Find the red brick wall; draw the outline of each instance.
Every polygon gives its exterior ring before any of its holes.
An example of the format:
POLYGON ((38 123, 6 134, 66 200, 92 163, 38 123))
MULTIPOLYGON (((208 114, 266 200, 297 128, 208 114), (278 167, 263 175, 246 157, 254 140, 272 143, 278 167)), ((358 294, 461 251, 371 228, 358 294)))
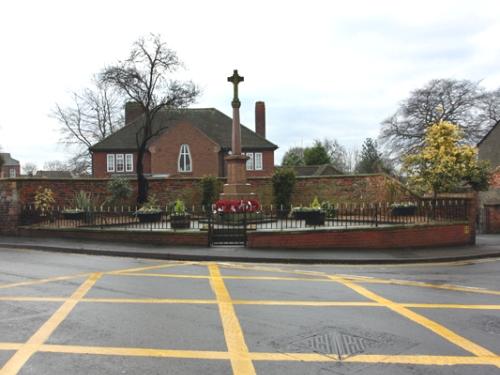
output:
MULTIPOLYGON (((92 173, 95 178, 108 178, 112 175, 120 175, 120 172, 107 172, 107 156, 108 152, 93 152, 92 157, 92 173)), ((149 152, 146 152, 144 159, 144 173, 151 173, 151 156, 149 152)), ((134 174, 136 173, 137 153, 133 151, 133 167, 133 172, 122 172, 127 175, 134 174)), ((119 154, 128 154, 132 153, 132 152, 128 151, 114 151, 108 153, 119 154)))
POLYGON ((14 233, 16 232, 19 215, 19 198, 17 190, 17 184, 15 180, 0 180, 0 233, 14 233))
MULTIPOLYGON (((331 200, 336 203, 353 202, 367 202, 404 200, 410 198, 410 194, 391 179, 384 175, 363 175, 357 176, 310 177, 298 178, 295 191, 292 198, 294 205, 309 205, 316 195, 321 200, 331 200)), ((75 193, 80 190, 91 192, 98 204, 108 197, 107 188, 108 179, 60 179, 30 178, 28 179, 17 179, 20 201, 24 203, 32 203, 35 193, 39 186, 53 189, 57 205, 64 206, 70 205, 75 193)), ((200 178, 151 178, 149 182, 150 192, 155 194, 162 205, 172 202, 179 198, 185 201, 188 206, 201 204, 200 178)), ((271 179, 267 177, 248 178, 264 207, 271 205, 273 201, 271 179)), ((134 189, 134 193, 129 205, 134 205, 136 182, 134 178, 129 181, 134 189)))
POLYGON ((213 175, 218 176, 218 155, 220 148, 215 142, 211 140, 198 129, 188 123, 180 123, 164 131, 149 147, 151 154, 151 169, 154 174, 167 174, 173 177, 201 177, 205 175, 213 175), (188 144, 190 150, 192 161, 192 172, 187 173, 178 171, 178 161, 181 144, 188 144))
MULTIPOLYGON (((114 241, 132 243, 153 244, 171 246, 208 246, 208 233, 203 231, 197 232, 163 232, 159 233, 143 231, 144 232, 126 231, 116 231, 108 230, 104 231, 96 230, 95 231, 89 230, 66 230, 56 229, 52 230, 48 229, 34 229, 20 228, 18 234, 22 236, 33 237, 54 238, 52 237, 105 241, 114 241)), ((103 255, 101 250, 99 254, 103 255)), ((113 255, 117 255, 114 251, 113 255)))
POLYGON ((494 204, 490 205, 485 205, 485 233, 494 234, 500 234, 500 204, 494 204))
POLYGON ((473 243, 471 236, 472 232, 468 224, 456 224, 454 225, 425 225, 406 228, 384 228, 340 230, 327 230, 312 232, 249 232, 247 246, 251 248, 286 248, 317 249, 337 249, 348 248, 371 249, 401 248, 416 247, 442 246, 461 245, 473 243))

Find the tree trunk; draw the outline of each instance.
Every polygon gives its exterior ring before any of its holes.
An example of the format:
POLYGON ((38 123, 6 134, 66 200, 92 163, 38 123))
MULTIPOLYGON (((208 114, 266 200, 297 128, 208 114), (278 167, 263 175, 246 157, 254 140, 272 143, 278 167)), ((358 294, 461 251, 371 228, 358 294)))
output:
POLYGON ((146 144, 145 142, 139 147, 138 151, 136 167, 137 183, 137 204, 140 205, 147 201, 148 195, 148 182, 144 174, 144 157, 146 149, 146 144))

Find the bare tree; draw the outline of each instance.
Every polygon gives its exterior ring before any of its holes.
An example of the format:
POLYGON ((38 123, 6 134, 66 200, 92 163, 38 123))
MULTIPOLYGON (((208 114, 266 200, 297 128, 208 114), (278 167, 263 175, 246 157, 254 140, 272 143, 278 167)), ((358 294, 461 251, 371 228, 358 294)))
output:
POLYGON ((484 122, 492 124, 496 124, 500 119, 500 88, 498 89, 487 93, 482 101, 481 106, 482 111, 481 115, 484 122))
POLYGON ((36 164, 31 162, 26 162, 23 167, 23 171, 25 175, 30 176, 34 176, 38 168, 36 164))
POLYGON ((59 160, 52 160, 44 163, 43 170, 48 171, 70 171, 70 168, 67 163, 64 162, 59 160))
POLYGON ((282 166, 286 166, 290 167, 295 166, 301 166, 305 165, 304 156, 304 148, 300 147, 292 147, 287 150, 283 156, 281 164, 282 166))
POLYGON ((355 173, 356 167, 356 166, 359 162, 360 156, 360 152, 358 148, 353 146, 347 149, 346 150, 346 168, 345 172, 351 174, 355 173))
MULTIPOLYGON (((425 132, 429 126, 442 120, 451 122, 458 125, 465 135, 464 141, 473 144, 478 142, 485 133, 494 123, 485 113, 486 107, 485 101, 492 98, 485 90, 480 87, 478 82, 472 82, 467 80, 437 79, 429 82, 422 88, 412 91, 409 97, 401 103, 400 107, 394 115, 383 121, 381 130, 380 139, 392 156, 400 157, 404 154, 416 152, 424 144, 425 132)), ((490 99, 491 105, 490 111, 496 119, 499 115, 493 108, 495 101, 490 99)), ((500 109, 497 102, 496 110, 500 109)))
POLYGON ((68 162, 75 165, 75 169, 79 169, 84 165, 87 172, 90 168, 90 156, 89 147, 107 137, 123 126, 123 118, 121 115, 123 104, 123 99, 114 89, 94 78, 95 87, 85 89, 77 93, 72 93, 73 103, 69 106, 63 107, 57 103, 51 115, 58 120, 61 125, 60 131, 62 136, 60 141, 66 145, 74 147, 75 152, 68 162))
POLYGON ((116 65, 105 68, 99 77, 103 84, 108 84, 119 90, 129 99, 137 103, 141 108, 144 114, 144 120, 136 135, 137 151, 138 153, 136 167, 138 190, 137 202, 141 204, 147 200, 148 190, 148 182, 144 174, 144 158, 147 148, 147 142, 162 129, 153 132, 153 123, 159 111, 163 109, 169 110, 179 108, 184 108, 193 103, 199 94, 199 88, 192 82, 183 82, 173 79, 169 76, 183 66, 178 58, 176 52, 168 48, 166 44, 162 42, 160 36, 152 34, 146 38, 139 38, 133 45, 129 57, 123 61, 119 61, 116 65))
POLYGON ((347 157, 348 157, 346 149, 335 139, 324 138, 321 143, 327 152, 332 164, 335 168, 341 172, 348 172, 348 166, 347 157))

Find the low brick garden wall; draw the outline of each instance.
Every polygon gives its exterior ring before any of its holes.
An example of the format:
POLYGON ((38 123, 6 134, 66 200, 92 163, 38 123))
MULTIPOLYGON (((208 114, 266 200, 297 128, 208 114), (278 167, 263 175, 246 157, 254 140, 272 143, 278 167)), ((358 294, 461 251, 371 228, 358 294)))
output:
POLYGON ((317 229, 313 231, 267 231, 248 232, 248 248, 263 249, 283 248, 288 249, 382 249, 461 245, 474 244, 475 240, 472 235, 473 231, 468 222, 456 224, 397 226, 371 228, 341 229, 327 230, 317 229))

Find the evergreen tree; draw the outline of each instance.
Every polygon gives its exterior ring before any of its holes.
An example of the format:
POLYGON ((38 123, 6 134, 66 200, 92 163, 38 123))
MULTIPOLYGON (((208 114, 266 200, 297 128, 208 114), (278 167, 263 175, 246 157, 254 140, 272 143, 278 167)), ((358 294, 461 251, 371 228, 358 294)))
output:
POLYGON ((305 165, 314 165, 331 164, 332 160, 329 156, 327 151, 320 141, 316 140, 313 146, 309 147, 304 150, 304 159, 305 165))
POLYGON ((355 168, 356 173, 390 173, 391 169, 388 161, 385 161, 383 157, 381 152, 379 151, 377 142, 371 138, 366 138, 363 144, 361 153, 360 158, 355 168))

